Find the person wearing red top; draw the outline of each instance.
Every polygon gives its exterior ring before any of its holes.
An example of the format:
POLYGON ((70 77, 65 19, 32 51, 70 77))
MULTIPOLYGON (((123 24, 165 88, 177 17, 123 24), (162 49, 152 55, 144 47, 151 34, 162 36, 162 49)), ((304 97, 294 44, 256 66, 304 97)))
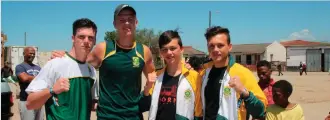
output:
POLYGON ((271 77, 272 72, 271 67, 271 66, 270 62, 264 60, 257 63, 257 73, 259 80, 258 84, 259 86, 263 91, 266 96, 268 102, 268 106, 274 104, 272 93, 272 86, 273 86, 275 82, 271 77))

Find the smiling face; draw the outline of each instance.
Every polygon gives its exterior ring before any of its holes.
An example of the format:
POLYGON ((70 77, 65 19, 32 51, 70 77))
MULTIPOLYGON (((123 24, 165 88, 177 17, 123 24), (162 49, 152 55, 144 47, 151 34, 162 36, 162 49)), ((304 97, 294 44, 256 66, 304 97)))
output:
POLYGON ((132 10, 128 9, 123 9, 115 18, 114 23, 113 23, 120 37, 134 37, 134 32, 135 34, 136 27, 138 23, 136 16, 132 10))
POLYGON ((231 51, 232 47, 232 45, 227 42, 229 40, 227 40, 228 38, 226 34, 222 33, 220 33, 210 38, 207 43, 208 50, 213 61, 218 62, 222 62, 226 60, 230 51, 231 51))
POLYGON ((183 49, 184 48, 180 47, 179 43, 179 39, 177 38, 172 39, 168 44, 162 46, 160 50, 160 54, 164 59, 166 63, 167 64, 171 65, 172 64, 178 64, 176 63, 181 62, 182 52, 183 54, 183 49))
POLYGON ((28 47, 24 49, 24 61, 28 63, 32 63, 35 57, 35 49, 32 47, 28 47))

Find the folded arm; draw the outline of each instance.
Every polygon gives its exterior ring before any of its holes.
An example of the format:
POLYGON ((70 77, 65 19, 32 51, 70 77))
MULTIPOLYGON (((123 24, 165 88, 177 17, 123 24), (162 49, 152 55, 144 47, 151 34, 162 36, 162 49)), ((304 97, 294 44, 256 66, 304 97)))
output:
POLYGON ((31 75, 30 75, 26 73, 25 68, 21 67, 23 66, 18 65, 17 67, 16 65, 15 71, 16 69, 16 74, 20 81, 21 82, 25 83, 29 83, 36 77, 31 75))

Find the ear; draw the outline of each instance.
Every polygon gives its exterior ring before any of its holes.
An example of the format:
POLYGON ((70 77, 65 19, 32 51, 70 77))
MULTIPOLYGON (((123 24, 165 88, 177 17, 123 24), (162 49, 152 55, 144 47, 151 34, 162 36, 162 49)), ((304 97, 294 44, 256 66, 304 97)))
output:
POLYGON ((184 52, 184 47, 183 46, 181 47, 180 48, 182 56, 184 52))
POLYGON ((115 20, 113 20, 113 25, 115 28, 116 29, 117 29, 115 20))
POLYGON ((73 34, 71 40, 72 38, 72 42, 74 42, 75 39, 74 38, 75 36, 73 34))
POLYGON ((207 49, 208 55, 209 53, 208 57, 210 57, 210 52, 209 45, 209 41, 207 41, 206 47, 207 49))
POLYGON ((232 44, 230 44, 228 45, 229 49, 229 53, 232 49, 232 44))
POLYGON ((163 57, 160 49, 157 51, 159 51, 159 55, 162 60, 163 58, 163 57))
POLYGON ((135 25, 136 27, 138 24, 138 20, 136 18, 135 25))

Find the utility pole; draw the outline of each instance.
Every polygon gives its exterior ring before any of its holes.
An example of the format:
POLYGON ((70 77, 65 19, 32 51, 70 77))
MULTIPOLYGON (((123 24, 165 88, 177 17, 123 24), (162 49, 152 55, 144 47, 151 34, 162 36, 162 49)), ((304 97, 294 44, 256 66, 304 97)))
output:
MULTIPOLYGON (((209 29, 211 26, 212 21, 211 23, 212 16, 212 13, 213 12, 209 11, 209 29)), ((213 11, 216 13, 220 13, 220 11, 213 11)))
POLYGON ((26 31, 24 34, 24 46, 26 46, 26 31))
POLYGON ((209 29, 211 26, 211 11, 209 11, 209 29))

